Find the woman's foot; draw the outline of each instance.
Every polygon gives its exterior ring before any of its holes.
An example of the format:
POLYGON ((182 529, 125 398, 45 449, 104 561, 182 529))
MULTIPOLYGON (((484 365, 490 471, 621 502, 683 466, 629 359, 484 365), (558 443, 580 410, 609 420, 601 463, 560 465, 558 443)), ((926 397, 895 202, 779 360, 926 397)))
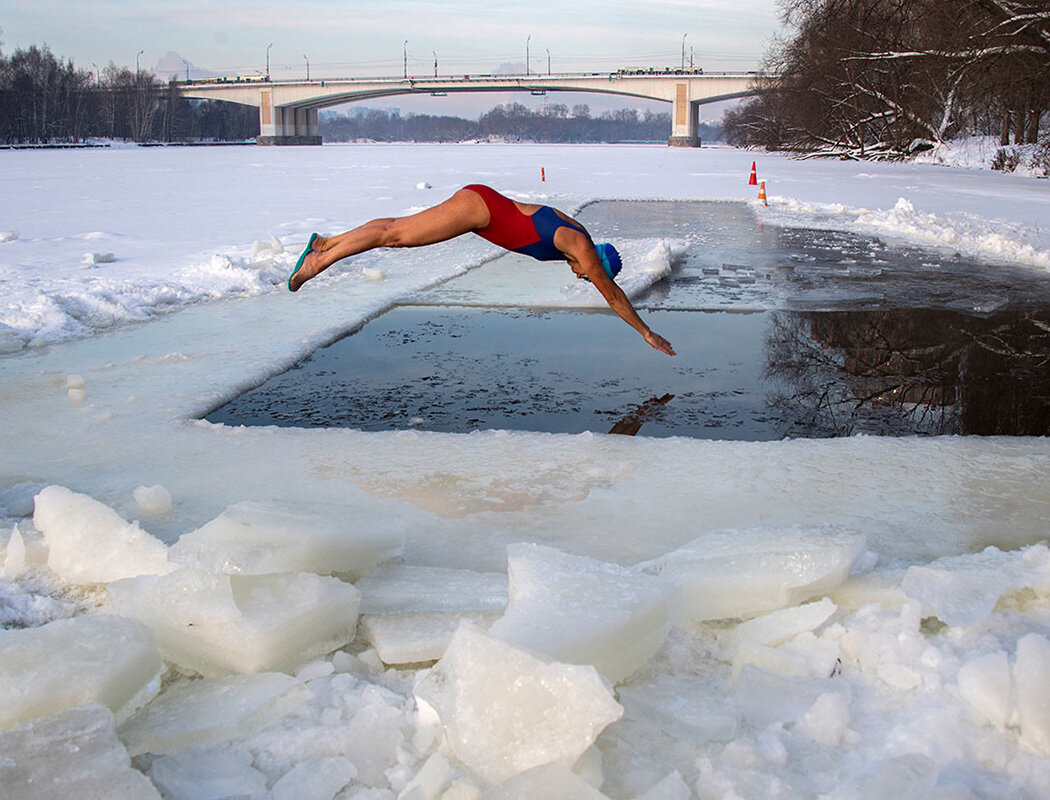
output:
POLYGON ((316 257, 318 252, 315 246, 318 241, 325 241, 314 232, 310 238, 303 252, 300 256, 293 271, 288 279, 287 286, 290 291, 295 292, 307 281, 316 275, 320 270, 316 257))

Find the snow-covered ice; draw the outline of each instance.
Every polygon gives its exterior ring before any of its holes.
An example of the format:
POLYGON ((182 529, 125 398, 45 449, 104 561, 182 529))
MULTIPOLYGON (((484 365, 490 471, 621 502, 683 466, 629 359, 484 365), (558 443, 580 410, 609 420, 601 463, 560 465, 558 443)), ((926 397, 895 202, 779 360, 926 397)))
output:
POLYGON ((171 560, 206 570, 234 574, 262 574, 282 572, 344 573, 360 577, 368 573, 378 565, 401 554, 405 536, 399 521, 361 509, 337 505, 307 508, 290 503, 244 503, 231 505, 218 517, 195 531, 183 535, 171 549, 171 560))
POLYGON ((695 621, 751 616, 798 603, 827 591, 844 582, 865 547, 865 537, 854 532, 833 527, 807 528, 796 528, 736 530, 706 534, 657 559, 638 565, 637 572, 659 576, 680 588, 682 614, 695 621))
MULTIPOLYGON (((5 731, 0 746, 0 787, 8 787, 14 751, 20 775, 45 775, 82 793, 128 779, 136 796, 178 798, 470 799, 548 796, 675 800, 740 797, 1036 799, 1050 795, 1049 604, 1045 574, 1050 444, 1035 438, 855 438, 754 443, 486 431, 467 435, 222 427, 198 421, 202 414, 407 299, 459 275, 468 279, 442 288, 470 300, 471 273, 499 254, 476 236, 420 250, 376 251, 334 268, 293 296, 282 285, 310 231, 331 232, 436 202, 471 180, 573 212, 601 199, 699 199, 748 204, 758 224, 853 231, 1046 273, 1050 265, 1050 192, 1035 178, 929 165, 799 161, 757 154, 771 205, 758 207, 746 182, 753 154, 714 147, 476 145, 358 145, 315 148, 141 148, 7 153, 0 211, 0 391, 6 415, 0 442, 0 609, 5 731), (528 582, 553 587, 528 616, 558 636, 582 618, 613 643, 624 633, 608 600, 558 587, 644 578, 677 587, 684 612, 665 629, 661 602, 652 597, 653 638, 614 689, 592 667, 555 661, 459 622, 524 614, 507 606, 507 549, 512 553, 557 551, 559 571, 528 582), (238 509, 286 509, 295 519, 250 542, 236 535, 238 509), (128 755, 113 733, 112 711, 136 752, 149 733, 175 752, 128 755), (218 685, 235 711, 212 717, 196 704, 218 685), (387 669, 395 647, 438 663, 387 669), (62 755, 76 736, 93 760, 91 770, 62 755), (368 557, 354 563, 339 547, 366 540, 368 557), (557 676, 564 693, 541 691, 543 675, 557 676), (163 202, 145 194, 164 175, 163 202), (366 634, 352 639, 360 601, 366 634), (162 663, 156 645, 172 667, 160 695, 162 663)), ((498 288, 502 304, 573 308, 601 303, 562 267, 522 263, 498 288)), ((683 241, 640 239, 619 230, 603 234, 629 255, 628 288, 635 294, 674 269, 683 241)), ((595 334, 646 347, 616 318, 594 315, 595 334)))
POLYGON ((92 498, 60 486, 49 486, 36 495, 36 508, 33 518, 34 526, 43 534, 48 546, 48 567, 64 581, 76 584, 107 583, 118 579, 148 574, 165 574, 172 568, 168 561, 168 548, 163 542, 141 529, 137 523, 129 523, 110 508, 92 498))
POLYGON ((115 581, 106 587, 111 611, 140 620, 153 630, 159 649, 172 663, 207 676, 292 669, 317 656, 327 654, 351 641, 356 631, 360 594, 356 588, 335 578, 306 573, 286 573, 242 576, 208 572, 186 566, 164 576, 143 576, 115 581))
POLYGON ((424 704, 425 716, 436 716, 450 751, 459 761, 487 780, 498 784, 528 769, 554 762, 570 768, 596 740, 603 729, 621 716, 622 708, 614 699, 612 690, 593 667, 551 662, 485 634, 467 623, 459 628, 438 664, 415 688, 416 697, 424 704))
POLYGON ((565 554, 553 548, 531 544, 517 544, 510 547, 508 552, 509 602, 506 613, 489 628, 490 635, 558 661, 594 666, 614 684, 626 679, 645 663, 662 645, 671 627, 674 610, 675 587, 654 577, 590 558, 565 554))
POLYGON ((213 678, 175 684, 120 727, 120 736, 131 756, 144 753, 165 754, 177 752, 187 747, 221 743, 252 735, 304 702, 311 695, 304 683, 283 673, 259 673, 255 674, 213 678))
POLYGON ((163 665, 148 628, 135 620, 103 615, 57 620, 35 628, 0 631, 0 729, 87 703, 95 703, 106 706, 120 722, 158 693, 163 665))
POLYGON ((54 800, 58 798, 104 798, 108 800, 160 800, 161 796, 147 777, 131 767, 129 756, 117 737, 112 713, 105 707, 89 703, 47 716, 39 717, 0 734, 0 796, 8 800, 54 800))

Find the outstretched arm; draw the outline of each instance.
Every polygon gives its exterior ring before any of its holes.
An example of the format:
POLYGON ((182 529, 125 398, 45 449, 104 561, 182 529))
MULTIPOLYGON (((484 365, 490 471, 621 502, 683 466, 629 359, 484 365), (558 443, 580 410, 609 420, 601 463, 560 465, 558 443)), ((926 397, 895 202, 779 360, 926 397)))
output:
POLYGON ((612 310, 641 335, 653 348, 670 356, 674 356, 675 352, 671 344, 661 336, 653 331, 649 327, 641 318, 624 292, 605 272, 590 240, 579 233, 562 228, 557 231, 555 244, 566 254, 570 266, 578 276, 588 278, 602 295, 612 310), (556 238, 563 233, 575 235, 571 238, 567 236, 566 247, 562 248, 556 238))

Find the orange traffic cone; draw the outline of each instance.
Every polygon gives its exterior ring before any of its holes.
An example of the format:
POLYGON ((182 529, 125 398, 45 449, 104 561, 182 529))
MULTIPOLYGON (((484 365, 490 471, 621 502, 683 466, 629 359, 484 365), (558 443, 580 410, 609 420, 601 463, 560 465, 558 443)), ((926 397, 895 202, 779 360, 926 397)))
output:
POLYGON ((545 181, 545 168, 541 168, 541 182, 545 181))
POLYGON ((768 205, 766 194, 765 181, 762 181, 760 187, 758 195, 758 200, 761 200, 765 206, 769 206, 768 205))
POLYGON ((757 185, 757 181, 756 162, 753 162, 752 165, 748 185, 757 185))

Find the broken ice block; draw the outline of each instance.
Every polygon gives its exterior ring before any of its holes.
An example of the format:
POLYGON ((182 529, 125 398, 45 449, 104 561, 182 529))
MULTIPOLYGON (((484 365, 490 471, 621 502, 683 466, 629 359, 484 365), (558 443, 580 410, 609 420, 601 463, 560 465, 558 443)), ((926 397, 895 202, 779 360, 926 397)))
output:
POLYGON ((104 798, 108 800, 160 800, 160 795, 144 775, 131 768, 128 754, 116 736, 113 715, 107 708, 91 704, 36 719, 0 734, 0 797, 11 800, 55 800, 59 798, 104 798))
POLYGON ((387 515, 371 514, 341 506, 316 505, 304 507, 274 503, 243 502, 228 507, 220 516, 193 532, 183 535, 171 549, 171 560, 204 570, 234 574, 260 574, 290 572, 311 572, 319 574, 345 573, 355 576, 363 575, 381 563, 402 554, 404 534, 400 524, 387 515))
POLYGON ((961 695, 986 721, 1003 730, 1009 722, 1012 714, 1013 692, 1011 673, 1007 654, 1000 650, 968 660, 958 671, 958 684, 961 695))
POLYGON ((730 652, 737 652, 741 647, 751 644, 758 645, 775 646, 783 643, 806 631, 813 631, 829 619, 837 609, 834 603, 826 597, 822 600, 772 612, 761 617, 751 619, 738 625, 727 638, 727 645, 730 652))
POLYGON ((353 763, 343 757, 316 757, 299 762, 276 782, 271 791, 272 800, 329 800, 334 797, 357 776, 357 771, 353 763))
POLYGON ((825 593, 846 580, 854 563, 866 548, 864 535, 836 526, 798 527, 714 532, 699 537, 678 550, 634 567, 641 573, 659 575, 680 588, 683 617, 695 621, 754 616, 798 603, 825 593))
POLYGON ((920 753, 910 753, 883 762, 871 786, 868 796, 871 800, 923 800, 930 797, 939 777, 939 767, 931 758, 920 753))
POLYGON ((494 784, 533 767, 557 762, 569 768, 590 747, 604 728, 621 717, 622 707, 614 700, 610 688, 593 667, 547 662, 532 654, 491 637, 465 622, 457 631, 440 662, 416 685, 415 694, 423 713, 437 713, 449 746, 459 762, 494 784))
POLYGON ((678 771, 673 771, 635 800, 690 800, 693 796, 692 790, 678 771))
POLYGON ((351 642, 356 629, 360 594, 353 586, 335 578, 305 573, 251 576, 216 575, 186 567, 164 576, 144 576, 114 582, 106 588, 112 610, 142 620, 154 631, 160 651, 172 662, 206 676, 269 671, 287 671, 351 642))
POLYGON ((176 683, 125 723, 120 729, 120 736, 132 756, 144 753, 169 754, 188 747, 217 744, 251 736, 309 699, 312 695, 303 682, 282 673, 263 673, 176 683))
POLYGON ((171 494, 166 488, 160 485, 149 486, 139 486, 133 492, 134 499, 140 510, 150 514, 161 515, 170 513, 173 507, 171 494))
POLYGON ((880 570, 858 575, 851 575, 844 583, 830 591, 827 596, 840 607, 849 611, 856 611, 866 605, 877 604, 887 611, 899 611, 909 599, 901 586, 905 573, 904 568, 878 569, 880 570))
POLYGON ((0 579, 11 581, 15 580, 26 567, 26 558, 27 552, 24 540, 17 526, 13 526, 11 534, 8 540, 0 573, 0 579))
POLYGON ((452 767, 446 758, 439 753, 434 753, 427 760, 413 778, 408 781, 398 796, 403 800, 433 800, 440 797, 452 774, 452 767))
POLYGON ((556 764, 549 764, 527 770, 490 789, 482 795, 482 800, 535 800, 539 798, 546 800, 608 800, 607 796, 591 786, 565 766, 556 764))
POLYGON ((154 782, 170 800, 227 800, 248 798, 261 800, 267 791, 265 775, 253 767, 251 755, 189 748, 175 754, 164 756, 154 761, 150 769, 150 775, 154 782))
POLYGON ((505 615, 488 630, 492 636, 563 662, 593 665, 611 681, 618 682, 631 675, 661 647, 671 627, 673 588, 670 584, 616 565, 581 556, 567 554, 550 547, 530 544, 516 544, 507 548, 510 580, 509 604, 505 615))
POLYGON ((732 691, 745 720, 757 727, 799 721, 813 706, 822 694, 836 689, 835 685, 823 680, 778 675, 752 665, 743 667, 732 691))
POLYGON ((499 618, 499 612, 449 612, 443 613, 375 614, 362 616, 360 626, 363 635, 376 651, 383 663, 394 665, 435 661, 441 657, 461 621, 466 620, 486 630, 499 618))
POLYGON ((979 553, 941 558, 926 566, 913 566, 908 569, 901 587, 910 597, 920 601, 926 610, 950 626, 972 625, 992 613, 1000 597, 1028 587, 1042 594, 1050 592, 1050 549, 1044 543, 1013 552, 1004 552, 992 546, 979 553))
POLYGON ((1050 755, 1050 641, 1035 632, 1022 637, 1017 644, 1017 651, 1013 674, 1016 691, 1017 711, 1021 729, 1021 739, 1043 755, 1050 755))
POLYGON ((128 523, 110 508, 86 495, 75 493, 61 486, 48 486, 35 497, 36 508, 33 519, 34 525, 44 536, 49 547, 48 566, 63 580, 77 584, 104 583, 133 576, 164 574, 170 570, 167 545, 139 528, 138 522, 128 523))
POLYGON ((148 628, 135 620, 105 615, 54 621, 38 628, 0 631, 0 731, 23 721, 87 703, 98 703, 110 709, 119 720, 124 719, 159 691, 159 678, 163 665, 148 628))
POLYGON ((506 573, 477 572, 472 570, 391 564, 381 566, 354 584, 362 593, 361 614, 380 614, 422 612, 501 611, 507 606, 508 581, 506 573))

